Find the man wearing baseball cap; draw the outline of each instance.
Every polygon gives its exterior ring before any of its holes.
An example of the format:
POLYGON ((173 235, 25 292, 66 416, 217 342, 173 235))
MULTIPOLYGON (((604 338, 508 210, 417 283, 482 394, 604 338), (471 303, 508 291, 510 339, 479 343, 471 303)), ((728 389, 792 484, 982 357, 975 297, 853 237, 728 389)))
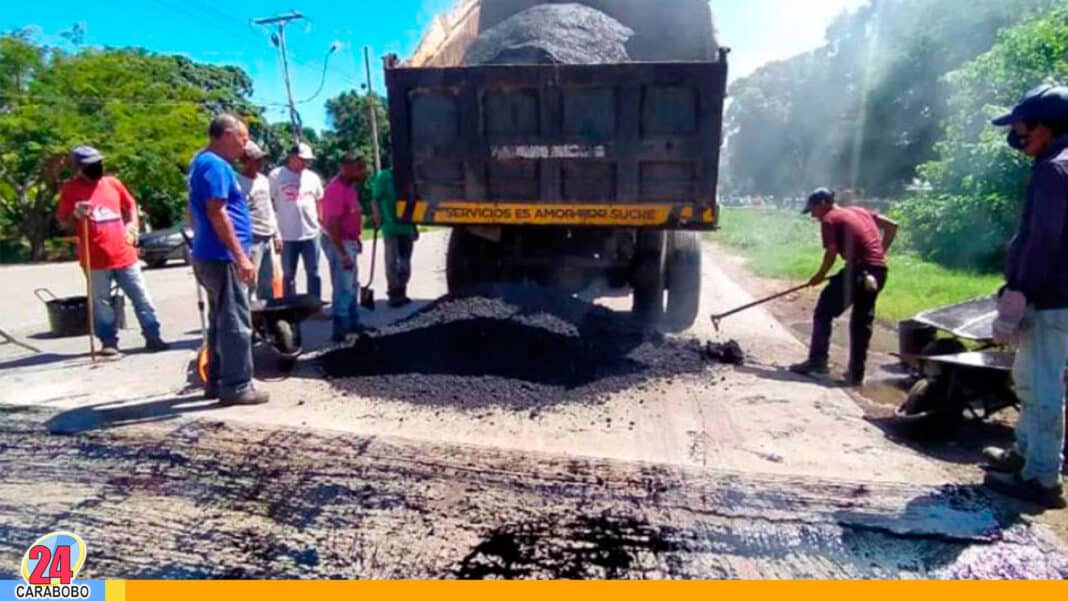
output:
POLYGON ((846 261, 845 268, 831 278, 819 298, 814 314, 812 334, 808 360, 790 367, 791 371, 805 375, 828 374, 828 359, 834 319, 842 315, 851 305, 849 366, 844 379, 847 386, 862 386, 864 380, 867 355, 872 335, 877 299, 886 282, 888 273, 886 254, 896 236, 898 224, 882 215, 861 207, 839 207, 835 202, 835 193, 828 188, 819 188, 809 196, 803 214, 809 214, 821 223, 824 258, 818 271, 807 284, 814 287, 824 283, 839 254, 846 261))
POLYGON ((238 183, 249 205, 253 240, 248 257, 258 271, 257 284, 251 288, 254 298, 265 299, 271 298, 274 273, 272 252, 281 252, 282 242, 278 232, 277 220, 271 198, 269 179, 261 172, 266 154, 255 142, 249 140, 245 146, 241 162, 241 172, 237 173, 238 183))
POLYGON ((310 146, 305 143, 299 143, 290 149, 285 164, 273 170, 269 177, 271 194, 283 243, 282 258, 285 296, 296 295, 295 277, 299 262, 303 261, 307 279, 307 293, 321 299, 321 279, 319 273, 319 241, 321 230, 319 215, 319 204, 325 194, 321 178, 309 168, 315 156, 310 146))
POLYGON ((56 217, 66 231, 74 231, 78 239, 77 250, 82 267, 89 271, 93 286, 93 313, 95 334, 102 343, 101 356, 114 357, 119 355, 116 316, 112 303, 111 286, 113 280, 132 302, 149 352, 165 351, 170 347, 161 338, 159 320, 143 277, 135 244, 139 230, 139 216, 136 202, 122 182, 115 177, 104 175, 104 156, 92 146, 77 146, 69 156, 76 175, 62 185, 56 217), (87 228, 89 241, 84 240, 87 228), (84 255, 87 244, 89 257, 84 255))
POLYGON ((1030 90, 1010 112, 993 120, 995 126, 1010 127, 1007 140, 1010 146, 1034 160, 1022 217, 1010 248, 1005 273, 1006 284, 999 295, 998 316, 993 328, 995 341, 1018 346, 1012 377, 1022 407, 1016 429, 1016 445, 1009 449, 984 449, 988 473, 984 483, 996 491, 1052 508, 1065 507, 1061 475, 1065 432, 1064 395, 1064 371, 1068 356, 1068 87, 1047 85, 1030 90))

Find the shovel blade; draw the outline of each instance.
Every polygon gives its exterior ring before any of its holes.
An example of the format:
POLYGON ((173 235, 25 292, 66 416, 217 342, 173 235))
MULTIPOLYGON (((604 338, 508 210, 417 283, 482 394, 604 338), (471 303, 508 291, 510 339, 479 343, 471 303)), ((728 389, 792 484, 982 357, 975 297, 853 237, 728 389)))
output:
POLYGON ((370 311, 374 311, 375 309, 374 291, 370 288, 362 288, 360 292, 360 306, 370 311))

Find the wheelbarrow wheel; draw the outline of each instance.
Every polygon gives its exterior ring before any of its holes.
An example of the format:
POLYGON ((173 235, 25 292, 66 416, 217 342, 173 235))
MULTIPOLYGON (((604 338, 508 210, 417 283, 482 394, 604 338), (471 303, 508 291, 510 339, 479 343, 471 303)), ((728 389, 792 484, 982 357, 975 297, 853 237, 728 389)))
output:
POLYGON ((912 438, 924 440, 943 440, 952 436, 958 431, 964 420, 964 407, 951 388, 948 378, 939 378, 933 379, 925 378, 917 382, 910 391, 905 401, 895 412, 895 419, 903 425, 908 435, 912 438))
POLYGON ((292 324, 284 320, 280 320, 275 322, 272 326, 273 345, 280 354, 277 364, 279 370, 286 373, 293 371, 297 361, 297 355, 300 351, 300 347, 297 334, 292 324))

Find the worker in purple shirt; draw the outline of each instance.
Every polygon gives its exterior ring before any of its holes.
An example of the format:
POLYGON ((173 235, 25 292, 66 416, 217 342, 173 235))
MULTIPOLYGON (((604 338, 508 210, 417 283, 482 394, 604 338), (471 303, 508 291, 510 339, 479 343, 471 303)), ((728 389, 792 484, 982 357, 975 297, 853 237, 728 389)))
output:
POLYGON ((1061 476, 1065 430, 1064 371, 1068 356, 1068 87, 1042 86, 1027 93, 1011 112, 992 121, 995 125, 1012 127, 1007 137, 1010 146, 1034 160, 1029 187, 1016 237, 1011 244, 1005 274, 1006 284, 999 297, 998 317, 994 325, 995 341, 1018 346, 1013 373, 1016 393, 1021 403, 1015 446, 1009 449, 991 448, 983 451, 987 460, 985 485, 999 492, 1051 508, 1065 507, 1061 476))

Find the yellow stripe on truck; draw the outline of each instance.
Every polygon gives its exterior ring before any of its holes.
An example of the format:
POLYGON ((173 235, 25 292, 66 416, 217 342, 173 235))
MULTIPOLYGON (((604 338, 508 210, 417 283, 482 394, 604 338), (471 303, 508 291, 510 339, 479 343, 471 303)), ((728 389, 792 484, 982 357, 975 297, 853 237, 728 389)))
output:
POLYGON ((667 224, 673 205, 558 204, 498 203, 447 201, 434 204, 418 201, 413 212, 413 222, 444 225, 457 224, 482 225, 575 225, 598 226, 650 226, 667 224))

